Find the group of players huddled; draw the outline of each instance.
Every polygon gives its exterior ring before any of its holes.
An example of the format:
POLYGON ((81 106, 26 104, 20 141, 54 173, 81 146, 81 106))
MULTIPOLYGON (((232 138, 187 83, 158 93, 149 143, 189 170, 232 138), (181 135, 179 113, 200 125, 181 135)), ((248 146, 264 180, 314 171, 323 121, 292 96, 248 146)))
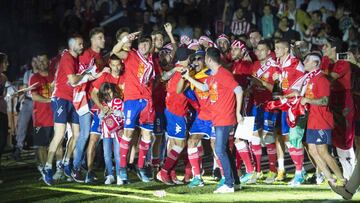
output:
POLYGON ((202 171, 203 143, 210 143, 213 152, 214 168, 220 168, 221 177, 214 193, 230 193, 239 183, 252 184, 263 177, 261 166, 264 146, 268 156, 269 169, 264 182, 268 184, 285 180, 284 152, 288 152, 295 166, 295 175, 289 184, 296 187, 305 181, 304 156, 305 150, 316 169, 314 177, 319 185, 326 178, 330 185, 344 185, 351 174, 355 164, 354 145, 356 120, 351 81, 350 62, 336 59, 336 39, 329 38, 321 50, 310 52, 299 51, 297 43, 292 44, 281 39, 263 41, 259 32, 255 30, 250 32, 250 43, 237 39, 230 39, 224 33, 213 40, 206 35, 194 40, 182 35, 178 42, 173 37, 171 24, 167 22, 164 26, 165 33, 155 30, 150 36, 139 32, 129 33, 128 29, 120 29, 116 35, 117 42, 106 56, 101 54, 105 44, 104 30, 100 28, 93 28, 89 34, 91 46, 84 50, 84 39, 77 34, 68 39, 68 48, 49 63, 46 52, 37 55, 38 71, 31 76, 29 84, 34 105, 33 113, 35 132, 34 143, 37 147, 38 167, 46 184, 51 185, 64 174, 77 182, 94 183, 97 178, 93 170, 93 166, 97 145, 102 140, 105 169, 105 184, 129 184, 127 167, 137 153, 136 173, 141 181, 148 182, 156 179, 168 185, 187 183, 190 188, 203 186, 202 171), (237 124, 253 129, 251 134, 240 131, 235 132, 237 124), (328 148, 332 145, 336 151, 343 170, 328 148), (176 170, 185 171, 183 181, 177 179, 176 170), (65 133, 68 137, 64 156, 62 150, 65 133), (184 168, 177 167, 180 158, 184 160, 184 168), (56 172, 53 173, 53 158, 56 157, 56 172), (239 170, 244 163, 246 171, 240 175, 239 170), (81 169, 86 161, 86 173, 81 169), (149 173, 148 168, 156 173, 149 173))

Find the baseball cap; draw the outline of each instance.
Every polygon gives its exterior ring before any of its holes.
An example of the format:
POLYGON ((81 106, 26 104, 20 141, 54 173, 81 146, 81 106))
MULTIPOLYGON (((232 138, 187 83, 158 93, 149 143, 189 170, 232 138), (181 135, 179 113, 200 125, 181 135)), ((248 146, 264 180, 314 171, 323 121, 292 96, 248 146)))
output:
POLYGON ((184 47, 180 47, 176 50, 175 57, 175 62, 180 61, 184 61, 189 58, 189 56, 195 53, 195 51, 184 47))

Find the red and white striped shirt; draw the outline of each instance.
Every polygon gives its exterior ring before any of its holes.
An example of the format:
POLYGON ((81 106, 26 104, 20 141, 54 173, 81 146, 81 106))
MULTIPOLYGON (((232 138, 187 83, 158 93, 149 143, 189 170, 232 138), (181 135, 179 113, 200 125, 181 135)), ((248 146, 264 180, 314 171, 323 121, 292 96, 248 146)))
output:
POLYGON ((247 35, 249 33, 250 29, 250 23, 249 23, 244 19, 240 20, 241 21, 237 20, 233 20, 231 23, 231 25, 230 29, 233 34, 238 35, 246 34, 247 35))

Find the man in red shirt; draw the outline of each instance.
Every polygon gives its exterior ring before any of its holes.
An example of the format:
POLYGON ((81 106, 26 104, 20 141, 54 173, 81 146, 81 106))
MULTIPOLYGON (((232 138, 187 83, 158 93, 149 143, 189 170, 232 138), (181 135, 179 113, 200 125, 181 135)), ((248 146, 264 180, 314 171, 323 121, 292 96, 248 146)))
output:
MULTIPOLYGON (((92 117, 90 110, 91 107, 90 102, 91 82, 89 81, 75 87, 74 94, 76 97, 74 104, 76 110, 79 115, 80 135, 76 143, 76 146, 74 152, 73 165, 73 169, 71 175, 73 179, 77 182, 85 182, 81 170, 81 165, 86 144, 90 134, 90 130, 92 117)), ((79 62, 80 66, 79 71, 80 75, 83 71, 87 71, 95 67, 94 73, 100 72, 104 66, 104 61, 102 57, 100 52, 105 46, 105 41, 104 30, 101 28, 93 28, 89 33, 90 40, 91 46, 82 53, 79 57, 79 62)))
POLYGON ((186 70, 188 66, 190 61, 189 56, 194 53, 194 51, 183 47, 179 47, 176 52, 175 57, 176 64, 174 68, 176 68, 180 71, 174 73, 174 74, 168 82, 167 85, 166 108, 165 111, 166 121, 166 131, 169 138, 169 142, 167 151, 167 156, 164 162, 163 166, 157 175, 157 179, 164 183, 169 185, 174 183, 171 181, 170 172, 175 166, 186 144, 186 131, 187 133, 186 124, 186 117, 188 109, 188 101, 186 97, 182 92, 178 93, 177 90, 178 83, 182 77, 180 70, 186 70))
MULTIPOLYGON (((93 115, 93 120, 91 126, 90 133, 90 137, 87 150, 87 161, 88 171, 85 179, 85 183, 93 183, 95 176, 92 170, 93 168, 93 163, 95 155, 95 148, 97 143, 100 138, 101 132, 101 125, 100 120, 98 115, 100 111, 105 114, 109 113, 109 109, 107 106, 101 105, 98 94, 100 88, 103 83, 109 83, 117 85, 123 91, 124 83, 124 78, 122 74, 123 66, 124 66, 121 60, 115 54, 111 55, 109 60, 109 64, 111 71, 110 73, 105 72, 97 79, 92 83, 91 98, 94 104, 92 108, 94 110, 93 115)), ((117 180, 118 184, 122 183, 120 178, 118 176, 117 180)))
POLYGON ((355 155, 353 147, 355 134, 355 121, 354 123, 355 111, 351 87, 351 69, 350 64, 348 61, 336 59, 336 53, 342 51, 342 43, 340 39, 332 38, 328 38, 327 43, 323 47, 323 52, 325 57, 328 58, 329 63, 329 67, 325 67, 325 69, 329 70, 329 75, 332 81, 330 101, 330 107, 334 116, 334 128, 332 140, 334 146, 336 147, 340 162, 343 169, 343 174, 346 179, 349 179, 355 167, 355 155))
POLYGON ((271 56, 271 51, 269 42, 263 40, 258 42, 255 51, 256 57, 260 60, 253 63, 253 73, 254 79, 251 88, 253 101, 253 105, 251 115, 255 116, 254 135, 251 141, 251 146, 256 162, 256 169, 257 173, 261 173, 261 161, 262 149, 260 139, 262 137, 266 145, 267 152, 269 159, 269 172, 265 183, 270 183, 274 182, 277 171, 276 164, 277 159, 276 154, 276 150, 274 130, 278 113, 277 111, 269 111, 263 108, 268 101, 272 100, 272 91, 275 80, 279 78, 280 74, 279 68, 275 60, 271 56))
POLYGON ((124 135, 121 140, 120 147, 121 158, 120 163, 120 175, 123 182, 127 184, 128 180, 126 168, 127 164, 127 157, 131 140, 135 131, 135 127, 139 125, 141 129, 139 145, 138 165, 137 176, 144 182, 149 182, 150 180, 145 171, 145 162, 146 156, 150 147, 153 129, 153 125, 155 117, 154 107, 152 97, 153 83, 155 78, 155 74, 153 62, 153 58, 151 52, 152 40, 150 36, 141 36, 138 41, 138 49, 129 51, 125 56, 121 54, 123 45, 139 37, 139 33, 133 33, 121 39, 114 47, 112 52, 120 58, 124 59, 125 70, 124 71, 124 80, 125 84, 124 93, 124 112, 125 116, 124 135))
POLYGON ((164 113, 165 107, 166 107, 165 103, 166 91, 166 85, 164 80, 162 80, 162 75, 167 71, 165 65, 162 60, 160 63, 160 51, 163 58, 164 55, 174 56, 176 48, 176 42, 173 36, 172 31, 172 26, 169 22, 164 25, 164 28, 171 42, 168 47, 170 49, 164 48, 164 37, 162 32, 153 32, 152 34, 154 51, 153 55, 154 59, 154 70, 156 75, 156 79, 153 88, 153 97, 155 112, 155 120, 153 132, 155 136, 152 146, 151 163, 154 170, 158 170, 160 166, 160 160, 163 149, 164 151, 163 139, 165 132, 166 119, 164 113))
MULTIPOLYGON (((249 84, 249 79, 252 73, 252 65, 251 61, 245 60, 246 54, 247 56, 247 51, 245 43, 239 40, 234 40, 231 46, 231 55, 233 63, 232 66, 232 70, 234 78, 243 89, 247 88, 249 84)), ((246 174, 240 178, 240 182, 245 183, 252 183, 256 182, 256 174, 252 172, 254 172, 254 167, 251 160, 250 148, 246 141, 239 139, 235 139, 235 146, 237 150, 237 159, 241 159, 244 163, 246 168, 246 174)), ((248 106, 248 103, 243 105, 248 106)), ((245 111, 248 109, 244 109, 245 111)))
POLYGON ((66 123, 70 123, 71 125, 73 137, 67 147, 67 153, 64 159, 64 171, 71 171, 69 162, 79 134, 79 118, 77 112, 76 112, 72 103, 73 97, 73 87, 80 81, 84 79, 94 79, 91 75, 86 73, 82 74, 77 74, 79 65, 78 56, 83 52, 83 40, 81 36, 76 35, 68 39, 68 44, 69 50, 65 50, 60 60, 59 67, 55 77, 55 88, 52 97, 52 107, 54 115, 54 129, 55 133, 49 147, 47 161, 43 171, 45 175, 43 179, 46 184, 50 186, 53 182, 52 173, 52 164, 55 153, 63 139, 66 129, 66 123))
POLYGON ((243 89, 246 89, 249 83, 249 82, 248 78, 251 76, 252 72, 252 64, 251 59, 248 58, 248 54, 247 49, 245 43, 239 40, 235 40, 231 45, 231 52, 232 62, 233 62, 231 70, 233 74, 235 79, 243 89))
POLYGON ((305 57, 304 64, 305 71, 309 72, 303 77, 305 77, 301 91, 301 97, 302 95, 301 105, 310 104, 310 108, 307 123, 306 140, 311 155, 314 159, 317 165, 325 175, 329 182, 336 185, 336 181, 332 176, 330 169, 334 172, 337 178, 344 184, 346 180, 344 178, 340 169, 337 164, 335 159, 329 154, 328 145, 331 145, 331 137, 334 124, 333 116, 329 109, 330 83, 320 69, 321 57, 319 54, 311 53, 305 57))
MULTIPOLYGON (((283 137, 277 137, 278 170, 278 175, 276 179, 280 181, 284 180, 285 176, 284 161, 284 137, 285 139, 285 144, 287 147, 294 163, 296 167, 296 171, 295 178, 288 184, 294 185, 298 185, 302 183, 304 179, 302 172, 303 160, 304 158, 302 142, 303 133, 299 132, 294 128, 290 129, 290 128, 286 121, 287 112, 282 112, 281 119, 281 130, 283 137)), ((290 46, 289 42, 282 40, 275 43, 275 52, 280 69, 281 73, 280 79, 281 85, 282 90, 285 97, 291 97, 295 96, 297 92, 293 92, 292 88, 295 83, 304 75, 304 69, 302 64, 300 60, 290 54, 290 46)))
POLYGON ((220 65, 221 52, 217 49, 212 47, 207 49, 205 57, 205 65, 211 69, 211 76, 203 83, 197 81, 193 79, 190 79, 188 75, 183 76, 187 79, 198 89, 209 92, 210 108, 212 119, 211 117, 215 130, 215 135, 216 139, 215 144, 215 151, 216 155, 219 159, 224 170, 225 181, 220 183, 214 193, 230 193, 234 192, 234 179, 232 173, 229 158, 226 150, 229 137, 230 131, 237 122, 242 122, 243 119, 240 113, 243 93, 242 89, 234 79, 233 74, 220 65))
POLYGON ((222 65, 223 64, 225 65, 223 66, 227 68, 231 67, 231 54, 230 47, 231 49, 229 37, 224 34, 220 34, 222 35, 219 35, 216 41, 216 44, 221 52, 222 65))
POLYGON ((34 134, 34 146, 38 147, 36 153, 39 166, 43 168, 46 162, 47 150, 54 133, 53 126, 54 125, 53 118, 53 113, 48 109, 51 109, 51 95, 52 89, 51 84, 54 79, 54 73, 49 72, 49 61, 46 54, 39 54, 37 58, 39 62, 38 65, 38 72, 31 76, 29 82, 28 86, 36 85, 35 89, 31 90, 31 93, 34 104, 33 113, 33 123, 35 131, 34 134))

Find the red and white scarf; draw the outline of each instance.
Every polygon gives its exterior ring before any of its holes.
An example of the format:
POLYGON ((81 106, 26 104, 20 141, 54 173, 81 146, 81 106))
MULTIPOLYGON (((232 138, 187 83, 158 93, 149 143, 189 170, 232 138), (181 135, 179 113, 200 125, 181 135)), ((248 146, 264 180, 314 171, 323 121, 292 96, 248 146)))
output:
POLYGON ((282 111, 286 111, 287 115, 286 120, 290 127, 292 128, 296 126, 297 120, 299 116, 304 115, 305 115, 306 110, 309 108, 307 103, 305 106, 300 103, 302 97, 293 97, 291 98, 287 98, 279 100, 271 101, 266 104, 266 109, 271 110, 278 109, 282 111))
POLYGON ((275 60, 270 57, 271 58, 268 58, 266 62, 263 64, 261 66, 256 72, 255 75, 255 77, 260 78, 261 78, 262 75, 271 67, 276 67, 278 66, 275 60))
POLYGON ((291 88, 293 90, 295 90, 299 91, 301 96, 304 96, 308 85, 310 80, 314 77, 321 73, 322 71, 319 69, 317 69, 312 71, 308 73, 307 73, 302 77, 295 82, 291 88))
POLYGON ((117 137, 117 133, 118 131, 123 129, 124 125, 123 103, 122 99, 116 98, 114 98, 108 105, 113 111, 113 113, 109 115, 104 117, 101 119, 102 135, 103 138, 115 138, 117 137))
POLYGON ((140 59, 143 64, 145 65, 144 70, 144 72, 140 79, 140 84, 145 85, 147 85, 150 80, 155 78, 155 72, 153 67, 153 63, 152 54, 149 54, 149 56, 147 60, 137 49, 136 53, 140 59))
MULTIPOLYGON (((82 80, 77 83, 73 90, 73 104, 75 109, 77 113, 81 116, 89 112, 90 112, 90 110, 87 97, 87 91, 86 93, 88 82, 87 78, 83 78, 82 80)), ((79 63, 79 67, 78 74, 82 74, 86 71, 93 74, 96 74, 97 66, 96 68, 95 58, 93 58, 88 65, 83 64, 79 63)))

